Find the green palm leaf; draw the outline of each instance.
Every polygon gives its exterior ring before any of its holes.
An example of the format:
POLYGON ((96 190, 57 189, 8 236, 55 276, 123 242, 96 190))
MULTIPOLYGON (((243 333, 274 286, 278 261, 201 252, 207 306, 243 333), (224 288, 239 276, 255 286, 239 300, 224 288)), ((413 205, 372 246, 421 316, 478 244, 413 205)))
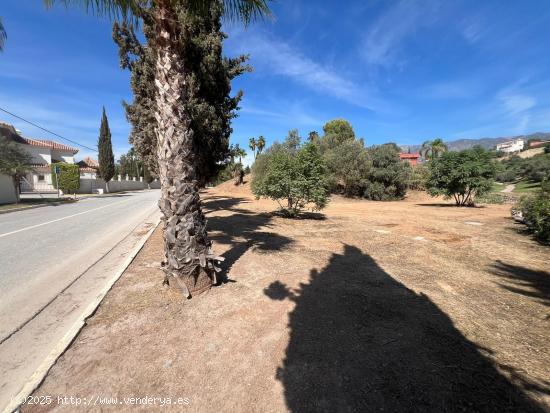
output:
MULTIPOLYGON (((126 21, 135 21, 136 16, 140 16, 140 12, 150 5, 151 0, 44 0, 46 7, 50 8, 56 3, 61 3, 67 7, 74 6, 83 7, 87 12, 101 16, 105 16, 111 19, 120 19, 126 21)), ((223 0, 224 12, 224 17, 229 20, 242 21, 247 24, 254 20, 262 17, 271 15, 268 5, 268 0, 223 0)), ((172 0, 173 5, 181 4, 198 13, 209 11, 211 4, 217 0, 172 0)))
POLYGON ((7 34, 3 25, 2 19, 0 16, 0 51, 3 51, 4 45, 7 38, 7 34))

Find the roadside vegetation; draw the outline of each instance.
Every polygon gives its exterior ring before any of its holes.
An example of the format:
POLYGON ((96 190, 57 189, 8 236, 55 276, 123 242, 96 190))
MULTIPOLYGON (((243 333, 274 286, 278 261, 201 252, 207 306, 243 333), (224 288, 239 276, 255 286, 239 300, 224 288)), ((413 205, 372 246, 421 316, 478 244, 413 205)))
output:
POLYGON ((0 135, 0 173, 9 176, 12 180, 15 193, 15 199, 18 204, 20 200, 20 185, 26 174, 32 171, 34 169, 29 165, 31 162, 31 157, 16 143, 0 135))
POLYGON ((76 192, 80 187, 80 173, 78 165, 64 162, 58 162, 51 165, 52 184, 55 189, 60 189, 63 193, 68 194, 72 193, 76 196, 76 192))

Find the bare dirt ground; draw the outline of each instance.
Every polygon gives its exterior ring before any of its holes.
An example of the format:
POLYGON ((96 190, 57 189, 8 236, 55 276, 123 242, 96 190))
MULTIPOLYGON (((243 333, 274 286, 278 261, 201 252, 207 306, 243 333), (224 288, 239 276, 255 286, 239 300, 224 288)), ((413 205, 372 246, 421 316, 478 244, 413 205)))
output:
POLYGON ((35 395, 55 397, 49 406, 24 406, 24 411, 77 410, 74 405, 57 403, 57 396, 86 397, 86 410, 101 411, 285 412, 452 411, 550 411, 550 249, 533 242, 509 217, 509 205, 493 205, 482 208, 457 208, 414 192, 405 201, 384 203, 334 197, 326 211, 309 219, 284 219, 273 214, 275 202, 254 200, 247 185, 237 188, 229 182, 204 193, 215 250, 225 257, 227 283, 189 301, 162 287, 163 275, 158 267, 162 254, 162 233, 158 229, 63 356, 58 360, 35 395), (187 398, 180 406, 129 405, 128 397, 187 398), (97 397, 117 398, 115 406, 101 405, 97 397))

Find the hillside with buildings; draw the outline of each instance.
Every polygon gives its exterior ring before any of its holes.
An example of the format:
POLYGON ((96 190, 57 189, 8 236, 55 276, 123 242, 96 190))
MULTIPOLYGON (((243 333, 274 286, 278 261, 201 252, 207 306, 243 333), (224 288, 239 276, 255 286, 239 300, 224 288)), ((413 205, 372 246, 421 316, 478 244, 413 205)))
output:
MULTIPOLYGON (((445 141, 450 151, 458 151, 471 148, 476 145, 479 145, 487 149, 494 149, 499 144, 510 141, 521 139, 525 142, 539 140, 545 142, 550 141, 550 132, 536 132, 536 133, 525 135, 521 135, 502 137, 471 139, 462 139, 449 141, 445 141)), ((404 152, 409 152, 418 152, 421 148, 421 144, 416 145, 400 145, 404 152)))

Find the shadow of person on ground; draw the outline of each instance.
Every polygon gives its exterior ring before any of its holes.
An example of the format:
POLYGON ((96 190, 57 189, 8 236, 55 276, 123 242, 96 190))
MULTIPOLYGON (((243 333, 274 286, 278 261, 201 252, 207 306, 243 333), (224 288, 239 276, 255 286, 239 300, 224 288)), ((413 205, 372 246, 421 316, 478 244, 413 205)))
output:
POLYGON ((274 300, 291 299, 296 306, 289 316, 290 339, 283 364, 277 371, 277 378, 283 384, 288 408, 293 412, 414 412, 484 411, 489 412, 543 412, 541 408, 497 371, 493 364, 474 343, 467 340, 453 325, 452 320, 424 295, 418 295, 391 277, 369 256, 352 246, 345 246, 344 254, 334 254, 326 268, 320 272, 313 270, 308 284, 301 284, 299 289, 292 291, 280 282, 274 282, 263 292, 274 300))
POLYGON ((500 277, 504 280, 504 283, 498 283, 501 287, 509 291, 537 299, 542 304, 550 307, 550 272, 533 270, 519 266, 508 264, 498 260, 490 270, 491 273, 500 277))

